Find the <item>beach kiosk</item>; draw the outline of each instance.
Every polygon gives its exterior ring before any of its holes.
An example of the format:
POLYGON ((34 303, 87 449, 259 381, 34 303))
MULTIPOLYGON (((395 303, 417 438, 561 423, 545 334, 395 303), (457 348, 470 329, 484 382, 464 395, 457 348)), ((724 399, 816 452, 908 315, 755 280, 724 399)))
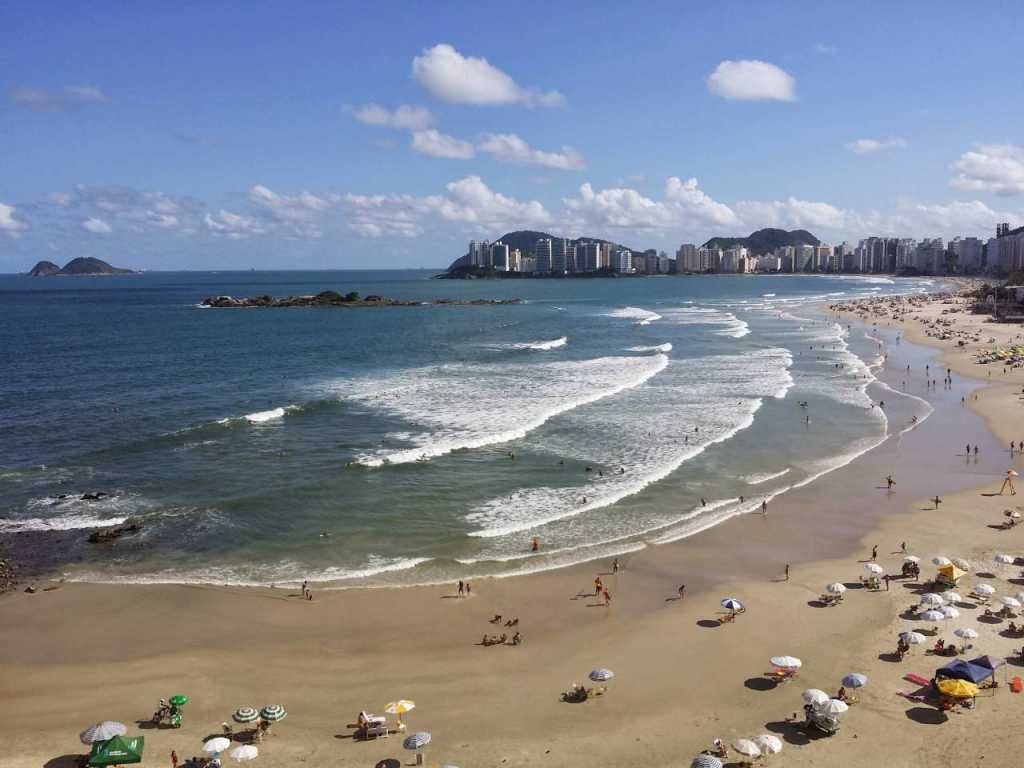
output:
POLYGON ((957 586, 958 580, 964 576, 966 572, 962 570, 955 565, 951 563, 939 567, 936 579, 936 583, 953 589, 957 586))

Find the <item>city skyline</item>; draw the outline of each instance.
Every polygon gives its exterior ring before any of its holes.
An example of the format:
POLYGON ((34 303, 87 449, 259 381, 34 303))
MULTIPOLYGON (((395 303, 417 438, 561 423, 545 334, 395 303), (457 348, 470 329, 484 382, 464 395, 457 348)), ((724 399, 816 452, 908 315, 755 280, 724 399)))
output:
POLYGON ((527 5, 515 11, 486 6, 441 9, 409 30, 401 4, 296 8, 283 18, 270 6, 167 9, 59 6, 0 9, 4 68, 1 111, 7 150, 0 185, 0 272, 24 271, 37 261, 90 256, 145 269, 388 267, 443 267, 467 240, 522 227, 648 244, 672 254, 679 244, 768 227, 812 229, 832 243, 864 237, 992 237, 996 224, 1024 225, 1024 146, 1012 129, 1024 115, 1012 48, 984 42, 1021 12, 1013 3, 969 7, 903 4, 874 8, 870 14, 789 2, 754 12, 739 3, 708 9, 653 3, 638 9, 527 5), (631 46, 565 56, 567 40, 605 39, 610 28, 631 46), (952 30, 976 43, 977 55, 936 56, 934 45, 952 30), (873 33, 881 26, 901 31, 901 46, 890 46, 873 33), (543 9, 545 25, 529 22, 543 9))

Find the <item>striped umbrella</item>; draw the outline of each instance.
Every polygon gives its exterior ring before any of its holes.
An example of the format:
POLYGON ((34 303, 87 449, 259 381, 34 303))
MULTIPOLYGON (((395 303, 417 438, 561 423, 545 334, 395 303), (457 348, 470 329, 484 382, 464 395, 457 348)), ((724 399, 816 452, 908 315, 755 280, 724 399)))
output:
POLYGON ((748 739, 737 739, 732 745, 734 750, 740 754, 750 758, 755 758, 760 757, 761 751, 757 744, 753 741, 748 739))
POLYGON ((418 750, 430 743, 432 738, 430 732, 417 732, 408 736, 403 742, 403 747, 408 750, 418 750))
POLYGON ((280 705, 268 705, 261 709, 259 715, 261 719, 269 723, 277 722, 282 720, 288 715, 284 707, 280 705))
POLYGON ((589 676, 592 681, 598 682, 602 682, 610 680, 615 677, 613 671, 605 668, 598 668, 591 671, 589 676))
POLYGON ((720 605, 730 611, 738 611, 743 610, 744 606, 739 600, 733 597, 722 599, 720 605))
POLYGON ((232 719, 236 722, 245 724, 254 722, 259 719, 259 713, 255 708, 249 707, 241 707, 232 715, 232 719))
POLYGON ((700 754, 691 761, 690 768, 723 768, 723 764, 720 759, 712 755, 704 754, 700 754))
POLYGON ((104 721, 91 726, 80 733, 80 739, 83 744, 89 745, 95 742, 106 741, 116 736, 124 736, 127 732, 127 727, 122 723, 114 721, 104 721))
POLYGON ((773 734, 764 734, 758 736, 753 740, 760 749, 763 755, 769 755, 781 752, 783 745, 782 740, 773 734))
POLYGON ((868 678, 864 675, 859 673, 850 673, 842 678, 841 682, 844 687, 853 688, 858 688, 866 686, 868 682, 868 678))
POLYGON ((203 743, 202 751, 207 754, 215 756, 228 749, 231 745, 231 741, 224 737, 215 737, 203 743))
POLYGON ((259 751, 257 747, 252 745, 241 745, 232 750, 229 754, 231 758, 237 761, 246 761, 254 759, 258 757, 259 751))

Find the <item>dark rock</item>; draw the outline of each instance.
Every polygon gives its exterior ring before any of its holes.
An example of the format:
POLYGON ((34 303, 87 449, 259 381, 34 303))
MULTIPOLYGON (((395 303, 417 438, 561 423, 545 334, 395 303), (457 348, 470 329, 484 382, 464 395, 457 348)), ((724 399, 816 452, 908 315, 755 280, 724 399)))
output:
POLYGON ((28 274, 35 277, 40 276, 49 276, 58 274, 60 271, 60 267, 56 264, 52 262, 43 260, 37 263, 28 274))
POLYGON ((115 540, 124 535, 135 533, 141 530, 141 524, 134 518, 128 518, 121 524, 98 529, 89 534, 88 540, 92 543, 104 543, 115 540))

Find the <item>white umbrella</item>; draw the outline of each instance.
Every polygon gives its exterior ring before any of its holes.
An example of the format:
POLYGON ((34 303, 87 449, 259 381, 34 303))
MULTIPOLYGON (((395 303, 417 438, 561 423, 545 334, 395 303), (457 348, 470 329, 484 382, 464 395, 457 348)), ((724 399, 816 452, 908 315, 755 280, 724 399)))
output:
POLYGON ((1005 606, 1011 608, 1021 608, 1021 602, 1017 599, 1013 597, 1005 596, 1000 598, 1000 603, 1005 606))
POLYGON ((972 567, 970 562, 962 558, 955 558, 951 560, 951 564, 960 569, 966 572, 971 570, 972 567))
POLYGON ((246 761, 254 759, 258 756, 259 753, 258 748, 252 745, 241 745, 232 750, 229 754, 231 758, 237 761, 246 761))
POLYGON ((114 721, 104 721, 91 726, 83 731, 80 735, 80 739, 83 744, 89 745, 95 742, 102 741, 106 741, 116 736, 124 736, 127 732, 127 726, 122 723, 114 721))
POLYGON ((602 682, 610 680, 614 677, 614 673, 610 670, 605 668, 598 668, 591 671, 589 676, 592 681, 598 682, 602 682))
POLYGON ((884 569, 880 565, 876 563, 866 563, 864 569, 873 574, 878 575, 884 573, 884 569))
POLYGON ((940 595, 936 593, 926 593, 920 596, 920 604, 928 606, 941 606, 945 603, 945 599, 940 595))
POLYGON ((904 561, 916 564, 920 562, 920 558, 912 555, 904 556, 904 561))
POLYGON ((720 604, 725 608, 731 611, 738 611, 743 610, 744 606, 738 599, 731 597, 722 600, 720 604))
POLYGON ((1015 594, 1014 597, 1018 600, 1022 602, 1023 605, 1024 603, 1024 591, 1022 591, 1015 594))
POLYGON ((958 593, 954 591, 944 592, 943 595, 945 600, 947 604, 951 604, 964 601, 963 600, 962 596, 958 593))
POLYGON ((735 751, 747 757, 753 758, 760 757, 761 751, 757 744, 753 741, 748 739, 737 739, 732 745, 735 751))
POLYGON ((782 740, 778 737, 772 734, 764 734, 758 736, 753 740, 764 755, 776 754, 781 752, 783 745, 782 740))
POLYGON ((987 595, 991 595, 995 593, 995 588, 988 584, 983 583, 976 586, 973 590, 978 594, 987 595))
POLYGON ((936 621, 941 621, 946 618, 942 611, 932 609, 923 612, 918 616, 921 620, 933 622, 936 621))
POLYGON ((847 712, 849 708, 845 702, 837 699, 830 699, 829 701, 815 706, 816 711, 829 715, 838 715, 847 712))
POLYGON ((932 559, 932 563, 936 566, 941 567, 950 565, 952 562, 949 558, 942 556, 937 556, 932 559))
POLYGON ((215 737, 203 743, 202 751, 209 755, 216 755, 228 749, 231 745, 231 741, 224 737, 215 737))
POLYGON ((921 644, 925 642, 926 640, 925 636, 917 632, 911 631, 907 631, 900 633, 900 638, 910 645, 921 644))
POLYGON ((941 608, 941 612, 945 619, 954 619, 959 618, 960 614, 959 610, 951 606, 945 606, 941 608))
POLYGON ((826 592, 832 594, 841 595, 847 591, 847 587, 843 584, 838 582, 828 584, 825 588, 826 592))
POLYGON ((1011 565, 1015 562, 1015 558, 1013 556, 1005 554, 996 554, 994 557, 994 562, 1005 565, 1011 565))
POLYGON ((829 701, 830 697, 827 693, 818 689, 807 689, 802 694, 803 699, 807 704, 816 705, 829 701))
POLYGON ((980 636, 977 631, 969 627, 962 627, 955 630, 954 634, 960 638, 970 640, 976 639, 980 636))
POLYGON ((778 656, 770 658, 770 663, 775 667, 787 670, 795 670, 802 667, 802 661, 798 658, 791 656, 778 656))

